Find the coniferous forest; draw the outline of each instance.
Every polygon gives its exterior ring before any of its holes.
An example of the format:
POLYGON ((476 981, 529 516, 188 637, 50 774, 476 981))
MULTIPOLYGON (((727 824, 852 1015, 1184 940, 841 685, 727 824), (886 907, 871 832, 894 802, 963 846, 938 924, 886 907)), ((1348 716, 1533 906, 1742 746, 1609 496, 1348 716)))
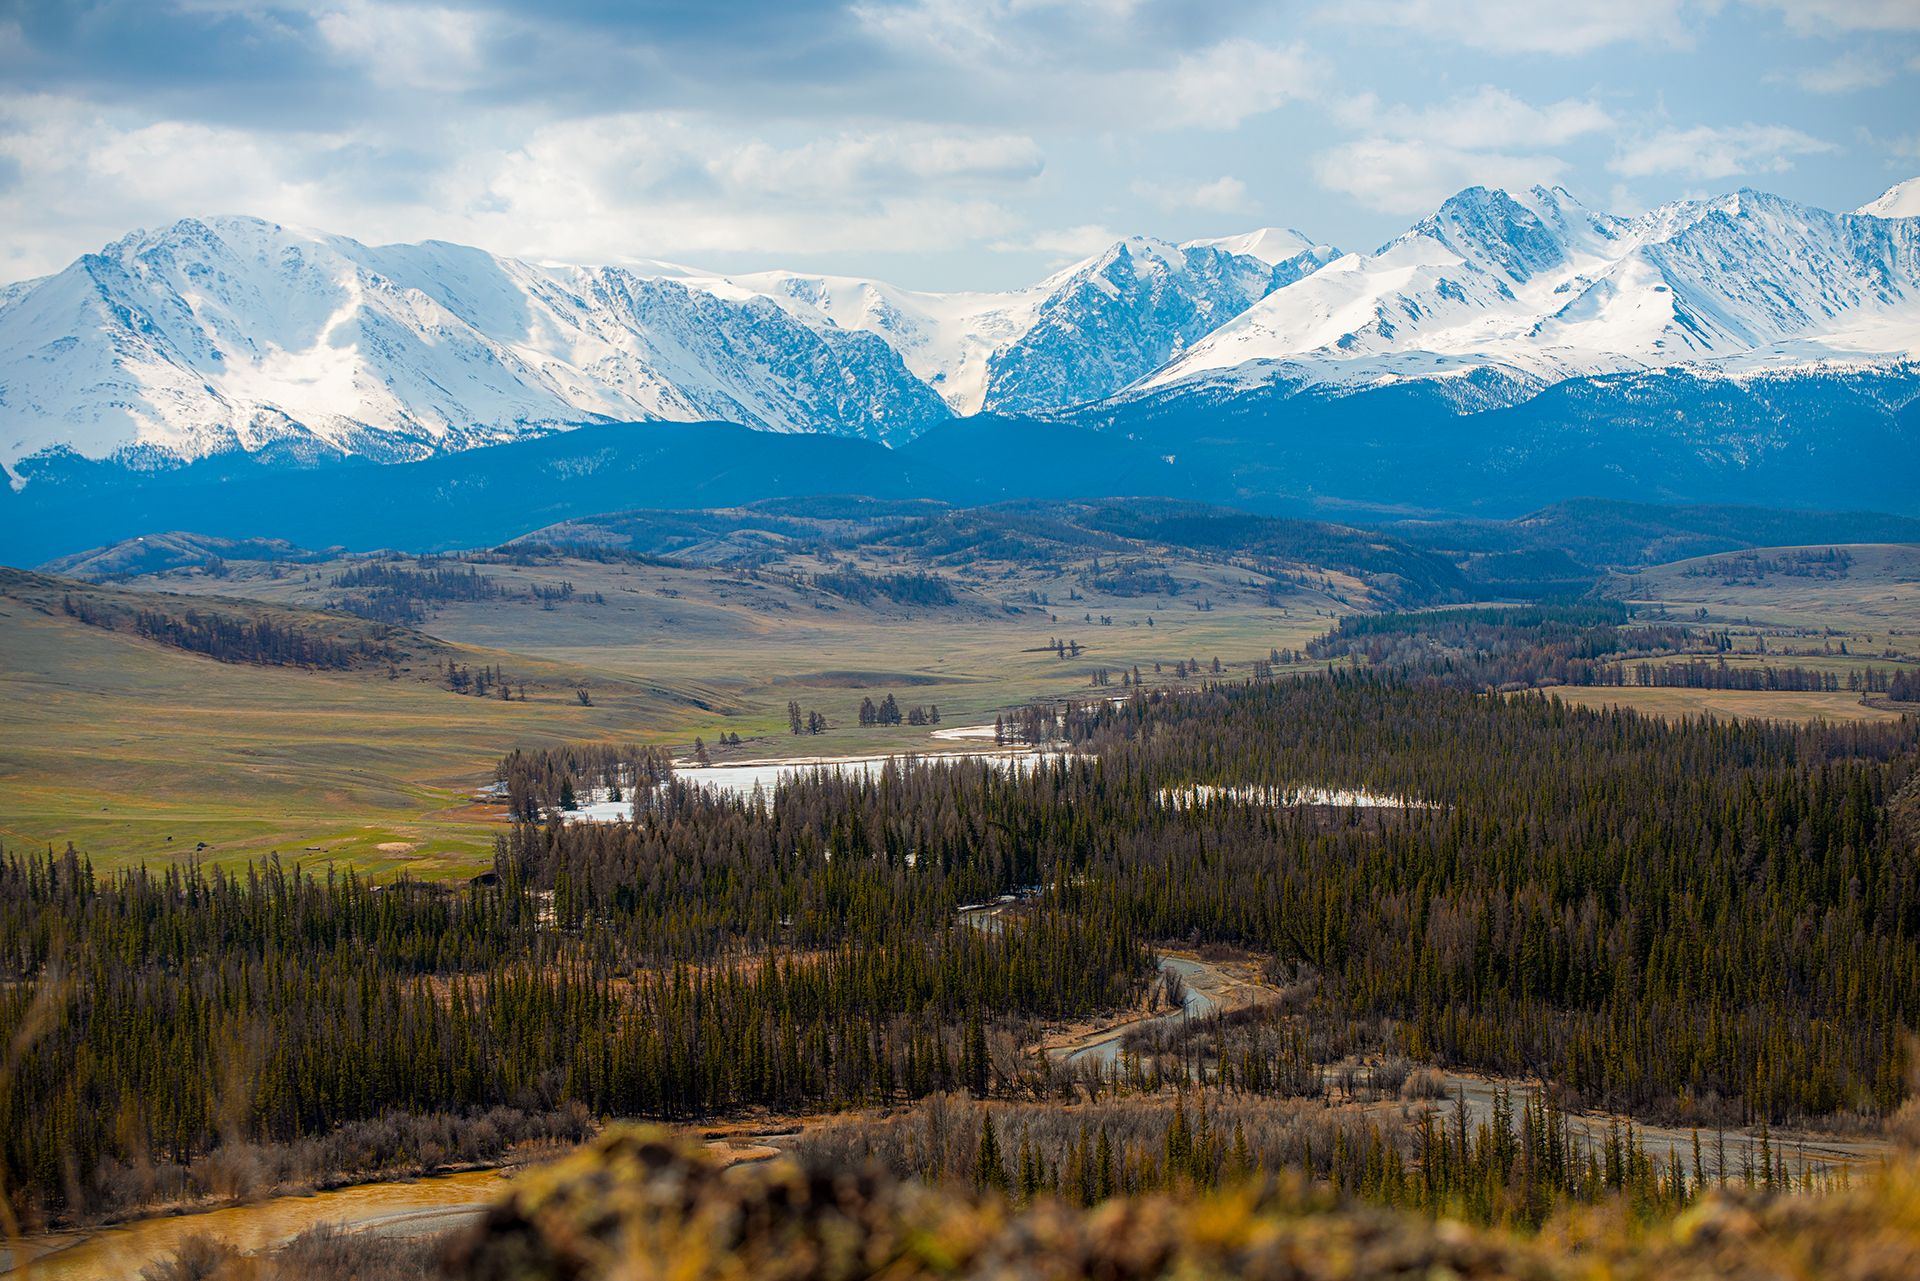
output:
MULTIPOLYGON (((840 1110, 957 1092, 1009 1102, 1180 1086, 1228 1099, 1315 1092, 1315 1065, 1356 1049, 1542 1082, 1554 1101, 1712 1125, 1884 1116, 1901 1103, 1920 977, 1920 721, 1803 727, 1757 722, 1678 723, 1346 671, 1081 706, 1041 716, 1074 750, 1023 773, 971 763, 897 765, 870 779, 824 774, 793 780, 767 799, 726 799, 669 779, 660 757, 618 746, 502 761, 519 820, 499 838, 492 873, 450 887, 268 862, 237 874, 182 866, 97 876, 81 852, 11 852, 0 866, 0 1044, 13 1047, 0 1086, 0 1176, 16 1209, 57 1218, 114 1209, 130 1186, 164 1189, 227 1145, 297 1143, 383 1119, 482 1115, 707 1118, 750 1107, 840 1110), (1155 948, 1176 945, 1253 952, 1285 1000, 1195 1028, 1155 1053, 1130 1052, 1108 1070, 1079 1070, 1024 1052, 1048 1028, 1148 998, 1155 948), (631 787, 642 800, 631 824, 566 824, 549 794, 574 787, 631 787), (1356 788, 1405 803, 1370 807, 1275 804, 1272 788, 1356 788)), ((1352 1150, 1419 1168, 1418 1135, 1388 1146, 1351 1134, 1352 1150)), ((1544 1101, 1513 1104, 1529 1134, 1556 1124, 1544 1101)), ((1499 1162, 1461 1134, 1448 1162, 1499 1162)))

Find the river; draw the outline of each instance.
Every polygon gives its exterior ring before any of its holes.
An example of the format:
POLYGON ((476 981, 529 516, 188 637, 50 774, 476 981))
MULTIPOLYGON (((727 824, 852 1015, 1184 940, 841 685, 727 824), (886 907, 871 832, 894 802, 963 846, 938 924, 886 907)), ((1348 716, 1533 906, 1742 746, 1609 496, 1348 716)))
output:
POLYGON ((497 1170, 462 1172, 404 1181, 362 1184, 305 1195, 286 1195, 200 1212, 138 1220, 110 1227, 35 1235, 22 1243, 0 1244, 0 1274, 9 1281, 90 1281, 138 1277, 141 1269, 174 1253, 188 1238, 204 1235, 246 1252, 273 1248, 320 1224, 337 1224, 349 1230, 407 1234, 441 1233, 475 1218, 504 1189, 507 1173, 497 1170))

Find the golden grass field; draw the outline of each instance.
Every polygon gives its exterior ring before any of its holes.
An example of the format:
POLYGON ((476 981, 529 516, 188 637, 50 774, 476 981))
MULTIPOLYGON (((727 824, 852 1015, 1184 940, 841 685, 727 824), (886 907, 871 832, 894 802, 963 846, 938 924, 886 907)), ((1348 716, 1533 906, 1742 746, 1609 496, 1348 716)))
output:
MULTIPOLYGON (((572 563, 531 569, 488 565, 503 580, 572 581, 581 596, 602 591, 606 604, 570 601, 549 612, 527 599, 454 607, 425 624, 469 665, 495 664, 529 689, 527 702, 457 695, 440 686, 430 663, 391 681, 382 671, 320 672, 225 663, 90 626, 15 598, 0 595, 0 632, 7 657, 0 680, 0 842, 17 851, 74 844, 106 868, 192 857, 232 866, 265 856, 432 877, 470 874, 486 865, 502 818, 469 800, 508 749, 607 739, 668 744, 679 753, 732 731, 745 741, 715 759, 937 749, 926 728, 858 726, 862 697, 939 705, 944 727, 991 722, 997 710, 1090 691, 1090 671, 1140 664, 1150 680, 1154 662, 1197 657, 1243 675, 1272 649, 1296 646, 1326 628, 1336 603, 1316 595, 1284 610, 1223 584, 1211 611, 1089 599, 1074 608, 1114 617, 1107 627, 974 604, 916 611, 873 609, 789 588, 753 590, 716 571, 632 569, 572 563), (830 717, 830 732, 796 738, 786 731, 789 698, 830 717), (1042 648, 1053 635, 1077 637, 1087 650, 1065 662, 1042 648), (580 705, 575 687, 588 687, 594 706, 580 705)), ((296 607, 321 603, 326 573, 276 579, 244 568, 226 580, 174 574, 154 587, 265 599, 296 607)))
POLYGON ((1707 715, 1726 718, 1748 717, 1806 722, 1825 720, 1833 723, 1898 719, 1903 713, 1887 707, 1864 704, 1858 694, 1814 692, 1761 692, 1667 688, 1556 686, 1547 691, 1572 704, 1589 707, 1622 707, 1647 715, 1674 718, 1707 715))
POLYGON ((1852 562, 1841 577, 1824 578, 1778 573, 1733 577, 1709 572, 1716 566, 1749 557, 1763 561, 1794 553, 1824 554, 1827 546, 1755 549, 1751 552, 1690 559, 1614 576, 1612 586, 1630 603, 1662 607, 1683 619, 1705 609, 1710 620, 1731 625, 1737 634, 1766 634, 1779 641, 1778 650, 1819 651, 1831 631, 1850 639, 1849 648, 1867 657, 1891 652, 1920 656, 1920 546, 1905 544, 1855 544, 1843 548, 1852 562))
MULTIPOLYGON (((1037 700, 1088 695, 1092 671, 1140 668, 1148 683, 1171 684, 1177 659, 1221 660, 1227 677, 1244 676, 1273 649, 1298 648, 1342 614, 1371 605, 1363 584, 1336 576, 1315 589, 1292 586, 1273 605, 1265 583, 1237 567, 1197 559, 1168 566, 1184 586, 1179 596, 1105 597, 1087 591, 1081 566, 976 565, 949 572, 962 603, 937 609, 858 604, 777 575, 748 578, 724 570, 572 561, 481 566, 507 589, 510 599, 448 605, 421 626, 470 666, 497 665, 529 694, 526 702, 459 696, 440 686, 433 662, 416 662, 396 681, 383 671, 317 672, 224 663, 77 623, 47 600, 0 596, 0 842, 17 851, 76 844, 104 868, 189 857, 235 866, 264 855, 426 876, 466 875, 486 864, 501 818, 469 800, 508 749, 610 739, 665 744, 684 755, 699 735, 720 760, 939 748, 926 728, 858 726, 862 697, 938 705, 944 728, 991 722, 997 712, 1037 700), (789 698, 830 718, 828 733, 794 738, 786 731, 789 698), (544 609, 527 589, 572 583, 575 598, 544 609), (1079 640, 1084 652, 1064 661, 1045 648, 1054 636, 1079 640), (740 748, 714 748, 722 731, 742 736, 740 748)), ((1920 548, 1863 547, 1842 579, 1773 578, 1729 585, 1686 561, 1629 576, 1642 602, 1734 633, 1733 663, 1789 662, 1841 671, 1920 655, 1920 548)), ((1562 687, 1568 701, 1666 716, 1701 714, 1854 721, 1896 715, 1855 695, 1562 687)), ((142 589, 253 598, 300 610, 324 606, 337 565, 280 567, 241 563, 222 579, 184 570, 138 581, 142 589)), ((803 556, 783 567, 803 573, 824 567, 803 556)))

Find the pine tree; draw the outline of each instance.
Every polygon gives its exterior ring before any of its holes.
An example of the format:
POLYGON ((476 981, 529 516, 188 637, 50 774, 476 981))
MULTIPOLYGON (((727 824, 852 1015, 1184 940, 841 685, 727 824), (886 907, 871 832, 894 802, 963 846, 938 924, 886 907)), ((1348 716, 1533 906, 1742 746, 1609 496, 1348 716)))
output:
POLYGON ((1112 1198, 1118 1191, 1113 1147, 1106 1127, 1103 1123, 1098 1134, 1093 1166, 1093 1199, 1096 1203, 1112 1198))
POLYGON ((1004 1163, 990 1110, 984 1116, 974 1163, 974 1185, 980 1190, 1007 1193, 1011 1185, 1004 1163))

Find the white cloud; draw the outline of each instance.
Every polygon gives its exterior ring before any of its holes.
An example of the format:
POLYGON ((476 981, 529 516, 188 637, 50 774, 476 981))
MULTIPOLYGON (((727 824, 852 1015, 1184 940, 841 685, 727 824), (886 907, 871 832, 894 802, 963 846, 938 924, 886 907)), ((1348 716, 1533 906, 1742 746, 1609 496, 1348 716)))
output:
POLYGON ((1042 253, 1059 262, 1077 261, 1096 254, 1123 238, 1120 234, 1099 224, 1082 224, 1076 226, 1046 230, 1015 237, 1007 237, 992 242, 988 247, 996 252, 1015 253, 1042 253))
POLYGON ((1166 210, 1200 210, 1224 213, 1243 213, 1250 208, 1246 184, 1238 178, 1228 175, 1210 181, 1195 183, 1135 181, 1131 188, 1134 193, 1166 210))
POLYGON ((324 151, 340 147, 343 139, 322 134, 270 137, 235 128, 176 121, 119 121, 91 105, 53 96, 0 97, 0 158, 10 162, 17 176, 0 195, 0 224, 10 228, 0 252, 0 279, 56 270, 74 255, 76 235, 93 248, 138 226, 169 222, 190 214, 247 211, 293 223, 311 223, 333 211, 288 154, 293 147, 324 151))
POLYGON ((332 52, 364 69, 377 84, 406 89, 457 90, 479 84, 486 74, 481 45, 484 25, 477 14, 442 7, 376 5, 364 0, 351 0, 314 13, 314 27, 332 52))
POLYGON ((1373 210, 1397 214, 1423 213, 1467 185, 1521 187, 1558 180, 1569 168, 1551 149, 1614 127, 1613 117, 1593 101, 1573 98, 1537 107, 1504 90, 1489 86, 1448 101, 1421 108, 1387 106, 1367 94, 1347 100, 1336 108, 1336 116, 1363 136, 1317 154, 1313 170, 1321 187, 1351 195, 1373 210))
POLYGON ((1823 34, 1836 29, 1851 31, 1920 31, 1920 7, 1911 0, 1747 0, 1751 5, 1779 13, 1787 25, 1797 31, 1812 34, 1823 34))
POLYGON ((705 169, 729 188, 772 195, 831 198, 838 194, 916 182, 1010 182, 1038 177, 1044 166, 1043 156, 1033 139, 1012 135, 971 136, 920 132, 886 131, 861 135, 845 135, 784 148, 755 140, 721 152, 706 162, 705 169))
POLYGON ((1670 45, 1690 42, 1682 0, 1609 0, 1599 4, 1542 3, 1538 0, 1337 0, 1319 13, 1324 20, 1371 28, 1398 27, 1459 44, 1504 53, 1583 54, 1616 43, 1656 43, 1670 45))
POLYGON ((965 65, 1003 52, 1005 5, 967 0, 919 0, 911 5, 857 4, 850 9, 854 17, 875 35, 893 45, 965 65))
POLYGON ((1809 92, 1828 95, 1848 93, 1862 89, 1878 87, 1889 83, 1895 74, 1894 69, 1882 59, 1856 51, 1850 51, 1829 62, 1803 69, 1794 76, 1794 81, 1809 92))
POLYGON ((1353 128, 1393 138, 1439 142, 1458 149, 1491 150, 1561 146, 1580 137, 1614 127, 1610 114, 1591 99, 1567 99, 1538 108, 1505 90, 1485 85, 1473 93, 1416 110, 1405 106, 1382 108, 1370 95, 1354 98, 1341 105, 1337 114, 1353 128))
POLYGON ((1235 37, 1197 53, 1182 56, 1164 76, 1163 91, 1168 122, 1220 129, 1233 129, 1245 120, 1318 95, 1328 78, 1322 63, 1300 44, 1272 45, 1235 37))
POLYGON ((60 268, 80 249, 193 214, 247 213, 377 241, 446 238, 534 259, 596 263, 721 253, 805 254, 946 251, 1013 234, 1021 224, 994 193, 1016 192, 1043 169, 1039 147, 1024 137, 903 127, 782 146, 695 114, 629 113, 550 123, 530 130, 512 117, 477 117, 439 138, 430 163, 406 155, 379 164, 365 160, 366 139, 344 135, 275 133, 117 115, 69 98, 0 98, 0 158, 14 173, 0 193, 0 224, 11 229, 0 249, 0 278, 13 279, 60 268))
POLYGON ((466 202, 486 212, 479 223, 492 243, 514 235, 536 255, 595 261, 720 252, 782 253, 928 251, 970 244, 1009 231, 1015 221, 980 189, 1017 186, 1041 172, 1042 158, 1033 141, 1016 136, 953 134, 923 129, 882 130, 786 146, 739 135, 707 119, 642 112, 546 125, 483 175, 466 202))
POLYGON ((1566 172, 1567 164, 1552 155, 1473 151, 1424 140, 1375 137, 1350 142, 1319 153, 1314 159, 1315 176, 1321 187, 1351 195, 1369 208, 1385 213, 1408 215, 1425 213, 1462 188, 1474 185, 1515 188, 1556 181, 1566 172))
POLYGON ((1768 125, 1747 124, 1730 127, 1697 126, 1685 129, 1665 129, 1622 147, 1608 165, 1613 172, 1631 178, 1663 174, 1677 174, 1700 180, 1720 179, 1745 174, 1779 173, 1791 169, 1794 156, 1833 151, 1833 145, 1791 127, 1768 125))

